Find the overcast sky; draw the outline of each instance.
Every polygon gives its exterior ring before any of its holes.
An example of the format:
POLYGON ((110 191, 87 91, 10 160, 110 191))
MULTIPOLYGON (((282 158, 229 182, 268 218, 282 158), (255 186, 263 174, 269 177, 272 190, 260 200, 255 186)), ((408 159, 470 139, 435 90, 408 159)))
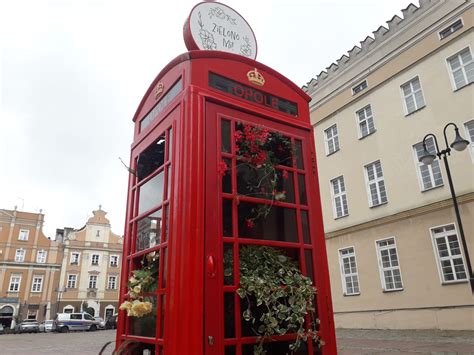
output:
MULTIPOLYGON (((159 71, 173 58, 186 51, 182 34, 183 23, 197 0, 139 0, 133 1, 103 0, 0 0, 0 208, 38 212, 41 208, 45 216, 45 235, 54 238, 56 228, 68 227, 81 228, 100 203, 107 213, 115 233, 123 234, 128 176, 118 157, 128 162, 133 133, 132 117, 143 95, 159 71)), ((258 44, 257 60, 275 69, 301 86, 382 25, 409 4, 409 0, 288 0, 266 1, 231 0, 222 2, 238 11, 253 28, 258 44)))

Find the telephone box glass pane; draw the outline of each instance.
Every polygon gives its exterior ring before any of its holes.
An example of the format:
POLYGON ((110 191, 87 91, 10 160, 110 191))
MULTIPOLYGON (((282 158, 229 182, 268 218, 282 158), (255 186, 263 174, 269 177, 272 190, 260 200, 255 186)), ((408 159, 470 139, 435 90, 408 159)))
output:
POLYGON ((148 314, 141 317, 128 317, 130 323, 129 330, 129 334, 133 335, 146 337, 150 337, 154 338, 156 335, 156 318, 157 304, 157 300, 156 296, 151 296, 149 297, 145 297, 144 300, 152 303, 152 312, 148 314))
POLYGON ((271 158, 274 164, 277 165, 292 166, 292 152, 291 139, 277 132, 272 132, 265 128, 236 122, 235 127, 235 135, 236 154, 241 162, 249 161, 254 165, 258 165, 263 162, 268 158, 267 152, 271 152, 271 158))
POLYGON ((233 266, 234 268, 233 248, 233 244, 224 243, 224 261, 223 259, 224 264, 224 285, 233 285, 234 283, 234 273, 233 266))
POLYGON ((230 293, 225 293, 224 296, 224 332, 225 338, 231 338, 235 337, 235 311, 234 292, 230 293))
POLYGON ((139 155, 137 162, 137 175, 138 181, 142 180, 148 176, 154 171, 161 166, 162 166, 165 160, 165 134, 162 134, 157 140, 141 153, 139 155))
POLYGON ((300 204, 305 205, 307 204, 307 197, 305 181, 305 175, 299 174, 298 175, 298 186, 299 192, 300 204))
POLYGON ((232 178, 231 174, 232 160, 230 159, 223 159, 221 163, 219 163, 223 165, 219 168, 223 170, 219 172, 222 174, 223 172, 222 183, 222 192, 228 193, 232 193, 232 178), (224 162, 226 166, 225 168, 224 166, 224 162))
POLYGON ((223 221, 223 235, 226 236, 232 236, 232 200, 227 199, 223 199, 223 209, 222 213, 223 221))
POLYGON ((225 355, 236 355, 236 350, 235 346, 226 346, 225 349, 225 355))
POLYGON ((172 160, 173 148, 172 141, 173 135, 173 131, 171 127, 168 132, 168 161, 170 161, 172 160))
POLYGON ((230 153, 231 151, 231 135, 230 137, 231 130, 231 126, 230 121, 226 120, 222 120, 221 123, 221 136, 222 146, 221 151, 226 153, 230 153))
POLYGON ((284 202, 293 203, 295 202, 294 184, 293 177, 293 173, 285 170, 276 170, 272 171, 264 169, 259 169, 250 164, 239 162, 237 164, 237 191, 239 195, 266 199, 269 200, 280 200, 284 202))
POLYGON ((268 204, 255 204, 244 202, 240 202, 238 209, 239 235, 241 237, 268 240, 291 242, 298 242, 297 234, 296 211, 295 209, 281 207, 268 204))
POLYGON ((310 250, 305 250, 305 255, 306 269, 306 273, 308 277, 312 280, 314 286, 313 264, 312 253, 310 250))
POLYGON ((162 340, 164 336, 165 324, 165 313, 166 297, 165 295, 161 295, 161 317, 160 324, 161 322, 160 337, 162 340))
POLYGON ((295 140, 295 146, 296 164, 298 169, 304 169, 303 157, 302 146, 302 141, 298 140, 295 140))
POLYGON ((303 236, 303 240, 305 244, 311 244, 309 228, 309 225, 308 212, 304 210, 301 210, 301 220, 303 236))
POLYGON ((140 219, 137 224, 136 251, 140 251, 153 247, 161 243, 162 212, 161 209, 144 218, 140 219))
POLYGON ((139 188, 139 204, 138 213, 140 214, 153 208, 161 204, 163 200, 164 178, 164 172, 162 171, 156 176, 151 179, 139 188))

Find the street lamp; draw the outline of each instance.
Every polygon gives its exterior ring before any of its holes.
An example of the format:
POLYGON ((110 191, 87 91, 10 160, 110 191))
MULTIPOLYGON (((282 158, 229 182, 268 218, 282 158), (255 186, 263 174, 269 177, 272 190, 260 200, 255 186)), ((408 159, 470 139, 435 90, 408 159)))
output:
POLYGON ((451 148, 457 151, 463 151, 469 144, 469 142, 461 137, 458 127, 453 123, 449 123, 443 128, 443 133, 446 146, 445 150, 440 150, 438 144, 436 136, 434 134, 430 133, 425 136, 423 140, 423 154, 420 158, 419 161, 426 165, 430 165, 436 158, 436 156, 440 159, 443 158, 445 166, 452 198, 461 240, 463 246, 471 290, 474 294, 474 279, 469 254, 467 243, 465 237, 460 215, 458 205, 448 162, 447 157, 451 152, 451 148), (446 130, 450 125, 454 126, 455 138, 451 145, 448 145, 446 130), (436 150, 436 155, 433 154, 428 151, 426 147, 426 139, 429 137, 433 137, 436 150))

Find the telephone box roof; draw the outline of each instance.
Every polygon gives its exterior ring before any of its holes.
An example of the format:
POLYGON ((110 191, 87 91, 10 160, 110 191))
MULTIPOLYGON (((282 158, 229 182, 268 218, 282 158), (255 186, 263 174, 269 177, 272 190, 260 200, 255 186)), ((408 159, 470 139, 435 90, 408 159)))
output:
POLYGON ((298 94, 305 100, 310 103, 311 97, 292 81, 275 70, 257 61, 235 54, 218 51, 194 50, 182 54, 176 57, 165 66, 156 77, 151 84, 143 97, 137 109, 133 118, 134 123, 136 121, 144 103, 158 82, 174 67, 183 62, 198 59, 203 59, 207 58, 212 59, 220 59, 243 63, 262 70, 280 80, 298 94))

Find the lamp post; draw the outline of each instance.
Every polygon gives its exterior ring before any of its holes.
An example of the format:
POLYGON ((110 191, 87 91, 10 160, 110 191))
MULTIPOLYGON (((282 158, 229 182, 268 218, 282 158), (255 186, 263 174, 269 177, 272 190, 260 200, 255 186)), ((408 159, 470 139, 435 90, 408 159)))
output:
POLYGON ((440 159, 442 158, 444 162, 448 179, 451 195, 453 202, 455 213, 465 257, 471 290, 474 294, 474 281, 467 243, 465 237, 456 196, 451 175, 447 157, 450 155, 452 148, 457 151, 463 151, 469 144, 469 142, 460 136, 458 127, 454 123, 450 122, 444 127, 443 132, 446 147, 444 150, 440 150, 438 144, 436 136, 434 134, 430 133, 425 136, 423 140, 423 147, 424 151, 422 157, 418 160, 426 165, 430 165, 436 158, 436 156, 440 159), (451 145, 448 145, 446 130, 449 126, 454 126, 455 138, 451 145), (436 154, 435 155, 429 152, 426 147, 426 139, 432 136, 435 144, 436 154))

